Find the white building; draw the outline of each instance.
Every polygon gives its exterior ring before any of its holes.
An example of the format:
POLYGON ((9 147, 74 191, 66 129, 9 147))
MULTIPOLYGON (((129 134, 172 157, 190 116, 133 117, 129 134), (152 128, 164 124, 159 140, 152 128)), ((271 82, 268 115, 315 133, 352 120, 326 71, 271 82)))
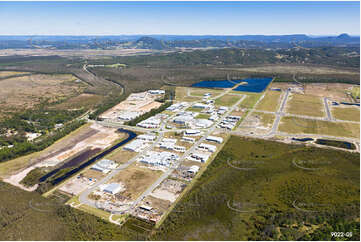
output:
POLYGON ((116 183, 112 183, 108 185, 104 188, 104 190, 103 191, 107 193, 113 194, 113 195, 121 191, 122 190, 122 186, 120 184, 116 183))
POLYGON ((154 165, 165 166, 169 166, 175 161, 179 159, 179 156, 173 153, 169 152, 163 152, 149 151, 139 159, 139 161, 147 164, 154 165))
POLYGON ((146 128, 158 128, 161 122, 161 119, 157 117, 153 116, 154 117, 151 117, 147 119, 142 121, 135 126, 146 128))
POLYGON ((209 136, 205 139, 208 141, 215 142, 220 144, 223 143, 223 138, 221 137, 213 136, 209 136))
POLYGON ((105 174, 110 172, 111 170, 116 168, 118 164, 111 160, 103 159, 92 166, 91 169, 105 173, 105 174))
POLYGON ((199 171, 200 167, 199 169, 199 166, 194 165, 192 166, 188 169, 188 173, 195 174, 199 171))
POLYGON ((186 147, 182 146, 177 146, 176 144, 173 148, 174 151, 181 152, 186 152, 186 147))
POLYGON ((213 125, 213 122, 209 120, 205 119, 195 119, 194 123, 195 127, 200 128, 208 128, 213 125))
POLYGON ((202 143, 196 148, 199 150, 205 151, 214 152, 218 149, 217 148, 216 146, 204 143, 202 143))
POLYGON ((201 131, 200 133, 200 130, 189 129, 184 131, 184 135, 189 136, 195 136, 200 135, 201 131))
POLYGON ((177 141, 177 139, 168 138, 164 138, 163 137, 162 142, 166 142, 175 144, 177 141))
POLYGON ((173 122, 179 124, 184 125, 188 124, 188 123, 193 121, 195 119, 191 116, 179 116, 175 118, 174 118, 173 122))
POLYGON ((138 139, 136 139, 127 144, 122 148, 125 150, 127 150, 135 152, 139 152, 145 149, 148 145, 149 144, 147 144, 143 141, 138 139))
POLYGON ((192 108, 198 108, 202 109, 210 107, 206 104, 200 103, 196 103, 192 105, 192 108))
POLYGON ((140 135, 136 137, 137 139, 149 142, 155 141, 156 137, 155 135, 149 134, 143 134, 141 135, 140 135))
POLYGON ((195 138, 187 137, 182 137, 181 141, 192 143, 194 143, 195 142, 195 138))
POLYGON ((148 90, 148 93, 155 95, 160 95, 165 94, 165 90, 148 90))
POLYGON ((141 113, 136 111, 120 111, 122 112, 118 113, 117 118, 119 120, 125 121, 129 121, 134 119, 141 115, 141 113))
POLYGON ((186 158, 193 161, 195 161, 204 163, 209 159, 210 155, 210 154, 193 153, 192 153, 191 155, 186 158))

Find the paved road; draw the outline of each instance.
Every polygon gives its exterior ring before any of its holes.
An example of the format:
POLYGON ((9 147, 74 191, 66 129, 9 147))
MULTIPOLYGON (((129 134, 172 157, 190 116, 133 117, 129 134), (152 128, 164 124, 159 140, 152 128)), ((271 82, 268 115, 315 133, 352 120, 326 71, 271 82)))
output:
POLYGON ((289 94, 289 90, 287 89, 282 101, 277 113, 276 114, 276 118, 274 122, 271 130, 269 134, 267 134, 267 136, 271 136, 275 134, 273 133, 276 133, 278 129, 281 118, 284 114, 283 109, 284 111, 285 105, 286 105, 289 94))
POLYGON ((160 177, 140 196, 134 201, 132 205, 132 209, 135 209, 139 203, 140 202, 147 196, 151 194, 153 190, 163 182, 174 170, 178 168, 178 167, 182 162, 184 160, 193 152, 194 152, 198 145, 202 143, 206 138, 208 136, 213 132, 214 132, 218 124, 220 124, 227 115, 228 117, 230 113, 243 101, 246 96, 244 96, 236 103, 224 114, 223 114, 217 122, 215 122, 211 128, 207 129, 207 132, 188 150, 183 154, 178 163, 167 171, 160 177))
POLYGON ((329 109, 327 97, 325 97, 323 98, 325 110, 327 115, 327 119, 330 120, 332 120, 332 116, 329 109))
MULTIPOLYGON (((161 126, 153 131, 159 132, 159 135, 156 141, 150 146, 141 152, 124 164, 121 165, 116 169, 110 172, 107 176, 100 180, 91 187, 83 191, 79 196, 79 201, 92 207, 96 207, 95 201, 88 198, 88 195, 95 191, 99 186, 107 183, 116 175, 122 170, 126 168, 132 164, 148 151, 152 150, 161 140, 163 137, 165 132, 169 132, 173 130, 164 130, 165 127, 168 121, 175 117, 177 113, 175 113, 162 122, 161 126)), ((174 167, 166 172, 154 183, 139 197, 133 202, 133 208, 146 196, 151 193, 154 189, 156 187, 173 172, 176 167, 174 167)), ((143 132, 150 132, 151 130, 138 127, 129 127, 122 124, 111 122, 104 122, 97 122, 104 125, 108 126, 112 125, 116 127, 135 130, 143 132)), ((213 131, 215 128, 228 113, 230 113, 245 97, 244 95, 231 109, 222 116, 222 119, 214 124, 213 128, 209 129, 207 134, 213 131)), ((183 160, 191 152, 204 140, 207 135, 205 135, 189 150, 182 156, 180 160, 183 160)), ((215 99, 220 97, 228 93, 231 89, 213 98, 215 99)), ((197 102, 190 102, 191 105, 197 102)))

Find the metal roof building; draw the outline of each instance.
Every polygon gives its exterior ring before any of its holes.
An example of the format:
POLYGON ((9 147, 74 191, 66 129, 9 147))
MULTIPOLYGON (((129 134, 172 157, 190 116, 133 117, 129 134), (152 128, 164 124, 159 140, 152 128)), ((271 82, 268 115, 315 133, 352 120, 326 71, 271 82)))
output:
POLYGON ((121 191, 122 190, 122 186, 120 184, 116 183, 112 183, 108 185, 104 188, 104 190, 103 191, 114 195, 115 194, 121 191))

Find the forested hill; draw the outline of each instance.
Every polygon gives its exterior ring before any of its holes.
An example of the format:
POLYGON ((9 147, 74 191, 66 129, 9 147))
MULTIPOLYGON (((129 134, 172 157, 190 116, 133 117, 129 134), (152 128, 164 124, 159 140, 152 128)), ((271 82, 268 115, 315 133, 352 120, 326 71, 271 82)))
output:
POLYGON ((142 65, 146 64, 150 66, 202 65, 248 65, 271 64, 300 64, 305 65, 309 64, 316 65, 324 65, 338 67, 359 68, 360 64, 360 58, 359 60, 360 50, 358 47, 333 47, 305 48, 294 47, 296 48, 271 50, 257 49, 224 48, 220 49, 202 50, 197 50, 190 52, 178 52, 166 54, 161 54, 146 56, 120 57, 116 57, 118 62, 134 65, 142 65))
POLYGON ((23 48, 39 48, 72 49, 101 49, 130 48, 164 50, 179 48, 222 48, 226 47, 245 48, 281 48, 304 47, 308 48, 315 47, 358 47, 360 44, 360 36, 351 36, 347 34, 342 34, 338 36, 329 36, 317 37, 299 34, 293 35, 253 35, 231 36, 217 36, 207 35, 199 36, 177 35, 151 35, 147 36, 139 35, 98 36, 0 36, 0 49, 23 48))

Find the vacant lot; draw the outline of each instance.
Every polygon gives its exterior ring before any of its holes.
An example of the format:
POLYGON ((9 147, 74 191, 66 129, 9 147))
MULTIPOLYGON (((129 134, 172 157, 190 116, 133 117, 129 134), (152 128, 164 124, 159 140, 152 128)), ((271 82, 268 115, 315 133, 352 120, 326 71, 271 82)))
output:
POLYGON ((262 94, 256 93, 245 93, 247 96, 241 103, 239 106, 242 108, 247 108, 252 109, 258 100, 260 98, 262 94))
POLYGON ((224 106, 231 106, 237 103, 237 102, 241 97, 241 95, 226 94, 219 98, 215 100, 215 105, 224 106))
POLYGON ((139 196, 153 183, 157 180, 157 178, 163 173, 160 171, 156 171, 149 169, 141 167, 135 164, 130 166, 127 168, 119 172, 116 176, 111 179, 110 183, 114 182, 115 183, 120 183, 124 183, 126 190, 121 194, 131 200, 135 199, 139 196))
POLYGON ((260 102, 255 108, 259 110, 261 110, 275 112, 277 111, 279 105, 279 101, 281 94, 281 92, 277 91, 272 91, 268 90, 265 95, 263 99, 260 102))
POLYGON ((239 128, 240 131, 251 132, 258 134, 264 134, 269 133, 275 119, 275 115, 274 114, 258 112, 254 112, 249 116, 247 118, 242 124, 239 128))
POLYGON ((185 101, 190 102, 200 100, 200 97, 192 97, 188 96, 187 87, 178 87, 177 85, 176 90, 176 101, 185 101))
POLYGON ((286 112, 291 114, 302 115, 312 116, 319 117, 323 117, 324 115, 324 107, 321 98, 316 96, 308 95, 296 94, 292 93, 288 98, 287 104, 286 107, 286 112))
POLYGON ((77 95, 85 88, 84 84, 75 82, 76 78, 74 76, 65 74, 63 75, 48 75, 39 74, 35 75, 10 78, 0 81, 0 111, 9 111, 11 112, 18 111, 33 107, 35 105, 47 100, 51 101, 56 101, 77 95))
POLYGON ((326 121, 306 119, 301 118, 289 117, 283 117, 279 127, 279 131, 294 134, 303 134, 301 133, 310 134, 317 134, 335 136, 339 137, 360 138, 360 125, 351 123, 339 123, 326 121))
POLYGON ((217 95, 218 95, 224 91, 222 90, 218 90, 203 88, 189 88, 190 92, 190 95, 193 96, 197 96, 201 97, 205 94, 207 93, 211 93, 212 96, 210 97, 213 97, 217 95))
POLYGON ((109 159, 121 164, 124 163, 125 163, 138 154, 135 152, 125 150, 124 151, 122 147, 119 148, 104 158, 109 159))
POLYGON ((343 120, 356 121, 360 122, 360 109, 356 107, 332 107, 332 116, 337 119, 343 120))
POLYGON ((311 83, 313 84, 309 84, 305 85, 305 94, 322 97, 327 97, 333 100, 340 101, 349 101, 349 99, 346 94, 346 90, 352 86, 351 84, 335 83, 311 83))

